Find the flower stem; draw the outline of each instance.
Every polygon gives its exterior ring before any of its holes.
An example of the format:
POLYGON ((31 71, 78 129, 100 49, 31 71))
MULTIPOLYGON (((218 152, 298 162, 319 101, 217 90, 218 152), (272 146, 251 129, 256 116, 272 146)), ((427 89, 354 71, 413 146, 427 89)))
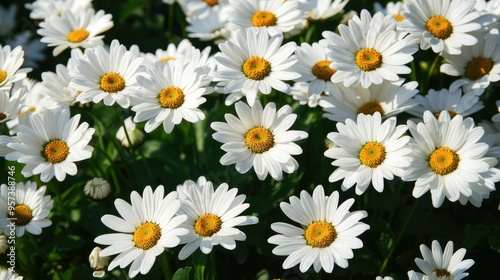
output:
POLYGON ((163 253, 159 255, 159 260, 161 268, 163 272, 164 278, 166 280, 171 280, 172 278, 172 272, 166 253, 166 251, 163 252, 163 253))
POLYGON ((429 83, 435 68, 440 60, 441 57, 440 54, 437 54, 433 62, 430 67, 425 85, 422 87, 421 94, 426 94, 426 93, 429 89, 429 83))
POLYGON ((211 278, 212 280, 216 280, 217 278, 216 258, 215 254, 215 250, 212 250, 210 256, 210 270, 211 278))

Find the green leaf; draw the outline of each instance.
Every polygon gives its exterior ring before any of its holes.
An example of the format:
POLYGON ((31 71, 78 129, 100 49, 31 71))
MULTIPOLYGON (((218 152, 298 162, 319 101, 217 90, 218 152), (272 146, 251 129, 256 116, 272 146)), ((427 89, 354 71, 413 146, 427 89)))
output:
POLYGON ((176 271, 173 276, 173 279, 171 280, 193 280, 194 278, 194 272, 192 267, 190 266, 186 266, 188 267, 181 268, 176 271))

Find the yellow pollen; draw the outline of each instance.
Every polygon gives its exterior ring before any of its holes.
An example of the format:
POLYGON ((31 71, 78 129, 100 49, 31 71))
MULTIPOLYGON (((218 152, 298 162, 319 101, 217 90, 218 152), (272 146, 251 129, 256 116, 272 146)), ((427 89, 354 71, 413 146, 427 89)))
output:
POLYGON ((166 62, 177 59, 173 56, 166 56, 168 57, 161 58, 159 61, 163 63, 166 62))
POLYGON ((313 247, 320 248, 324 248, 330 246, 334 242, 337 237, 337 233, 333 225, 327 222, 313 222, 306 227, 305 234, 306 244, 313 247))
POLYGON ((176 109, 182 106, 184 102, 184 98, 185 96, 181 88, 175 87, 167 87, 162 90, 158 97, 159 98, 159 102, 163 108, 174 109, 176 109))
POLYGON ((451 273, 448 271, 444 269, 435 269, 434 272, 436 272, 436 276, 439 277, 447 277, 445 278, 450 279, 451 273))
POLYGON ((447 147, 439 147, 430 154, 429 161, 429 165, 431 170, 435 173, 443 176, 451 173, 457 169, 460 161, 459 157, 456 152, 451 149, 447 147))
POLYGON ((133 241, 136 247, 140 249, 147 250, 153 248, 161 237, 161 229, 158 224, 150 222, 145 222, 136 228, 133 235, 133 241))
POLYGON ((59 139, 55 139, 50 141, 43 146, 43 150, 41 153, 43 158, 48 162, 55 164, 63 162, 67 157, 69 154, 69 147, 66 142, 59 139))
POLYGON ((0 70, 0 84, 4 82, 7 77, 7 72, 3 70, 0 70))
POLYGON ((252 25, 258 27, 262 27, 275 26, 277 22, 277 18, 273 13, 266 11, 258 11, 253 15, 252 20, 252 25))
POLYGON ((441 16, 433 16, 427 21, 426 26, 426 30, 430 33, 435 37, 442 40, 446 39, 450 37, 453 31, 453 27, 450 21, 447 19, 441 16))
POLYGON ((274 138, 273 134, 269 129, 262 127, 256 127, 251 129, 246 133, 245 138, 245 144, 252 152, 260 154, 266 152, 274 146, 274 138))
POLYGON ((203 0, 207 5, 212 7, 216 5, 218 5, 218 0, 203 0))
MULTIPOLYGON (((448 112, 450 116, 450 118, 452 118, 457 115, 457 113, 453 111, 449 111, 448 109, 448 112)), ((436 113, 433 115, 437 118, 435 119, 439 119, 441 112, 441 111, 436 113)))
POLYGON ((357 114, 361 114, 372 115, 376 112, 378 112, 382 115, 380 116, 384 116, 385 112, 382 107, 379 101, 377 100, 373 100, 375 101, 370 101, 360 106, 357 111, 357 114))
POLYGON ((205 214, 201 216, 195 221, 194 228, 195 233, 203 237, 210 237, 216 233, 221 229, 222 223, 221 219, 217 215, 211 214, 205 214))
POLYGON ((385 147, 381 144, 377 142, 367 142, 361 149, 359 153, 359 159, 361 163, 362 164, 371 168, 376 168, 382 164, 386 158, 386 152, 385 147))
POLYGON ((100 82, 100 87, 104 92, 111 93, 116 93, 123 90, 125 87, 125 81, 121 75, 117 73, 113 72, 110 72, 101 77, 100 82))
POLYGON ((486 75, 490 72, 493 67, 494 62, 489 58, 481 57, 477 57, 468 62, 468 63, 465 70, 465 77, 466 77, 471 80, 477 80, 486 75))
POLYGON ((17 226, 24 226, 26 225, 32 220, 33 216, 32 210, 26 205, 22 204, 17 204, 19 205, 16 205, 13 211, 15 215, 9 215, 10 218, 16 218, 15 222, 17 226))
POLYGON ((262 80, 268 76, 271 72, 271 67, 270 63, 266 60, 260 57, 249 57, 244 63, 242 67, 242 71, 249 79, 256 80, 262 80))
POLYGON ((358 67, 362 70, 366 72, 375 70, 381 66, 382 64, 382 55, 377 51, 373 49, 367 48, 358 51, 355 56, 355 62, 358 67))
POLYGON ((68 41, 72 43, 79 43, 83 41, 88 38, 89 34, 89 33, 87 30, 83 29, 77 29, 70 32, 67 37, 68 41))
POLYGON ((336 71, 337 70, 330 68, 331 61, 323 60, 318 62, 314 65, 312 69, 312 73, 318 78, 329 82, 331 77, 336 71))
POLYGON ((394 19, 397 21, 403 21, 405 19, 403 15, 400 13, 394 15, 394 19))
POLYGON ((7 115, 5 113, 1 112, 0 113, 0 121, 1 121, 7 118, 7 115))

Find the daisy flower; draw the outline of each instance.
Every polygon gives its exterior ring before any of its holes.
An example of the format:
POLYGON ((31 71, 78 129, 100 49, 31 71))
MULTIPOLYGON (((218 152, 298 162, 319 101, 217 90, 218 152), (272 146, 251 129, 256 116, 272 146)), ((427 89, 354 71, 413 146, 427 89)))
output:
POLYGON ((163 253, 166 248, 172 248, 179 245, 182 236, 187 234, 188 230, 178 226, 186 220, 186 215, 176 215, 181 205, 177 192, 171 192, 164 196, 164 187, 160 185, 153 191, 149 185, 145 187, 142 197, 138 192, 134 191, 130 194, 131 204, 121 199, 116 199, 114 204, 121 217, 107 214, 101 218, 102 223, 118 233, 103 234, 95 238, 94 242, 104 245, 110 245, 102 250, 98 256, 105 257, 118 254, 109 265, 108 272, 118 266, 123 269, 131 263, 129 271, 129 277, 135 277, 138 273, 147 274, 153 266, 157 256, 163 253))
POLYGON ((92 102, 97 103, 103 101, 105 105, 112 106, 115 102, 124 108, 130 107, 130 95, 137 94, 140 88, 136 80, 143 58, 135 56, 132 52, 128 51, 125 46, 120 44, 117 40, 113 40, 111 44, 109 52, 105 50, 103 46, 99 46, 85 50, 85 59, 80 59, 75 71, 69 72, 72 79, 70 86, 83 92, 77 96, 76 101, 83 103, 92 102))
POLYGON ((371 115, 378 111, 383 118, 394 116, 410 109, 419 103, 412 98, 418 93, 418 83, 414 81, 404 84, 402 79, 397 82, 393 82, 385 81, 378 85, 374 84, 365 89, 360 85, 350 87, 346 87, 341 84, 335 84, 334 90, 331 91, 330 94, 321 96, 319 103, 325 112, 324 116, 333 121, 343 122, 347 119, 356 119, 357 114, 367 114, 371 115))
POLYGON ((309 18, 313 20, 322 20, 330 18, 338 14, 343 13, 344 8, 349 1, 350 0, 315 0, 317 1, 312 1, 314 6, 308 13, 309 18))
POLYGON ((178 1, 184 13, 188 17, 195 15, 199 15, 204 16, 216 9, 223 7, 228 6, 229 2, 228 0, 180 0, 178 1))
POLYGON ((76 99, 79 94, 77 88, 70 87, 71 79, 69 72, 70 71, 67 66, 60 64, 56 64, 56 72, 52 72, 48 71, 41 74, 42 80, 42 84, 46 91, 44 92, 47 99, 57 106, 65 104, 72 106, 76 103, 76 99))
POLYGON ((225 41, 231 37, 231 31, 227 28, 228 18, 228 11, 230 8, 227 4, 227 6, 218 7, 218 8, 211 9, 208 13, 200 15, 194 15, 186 18, 188 25, 186 29, 188 32, 188 37, 193 38, 197 38, 203 41, 213 41, 217 44, 225 41))
POLYGON ((403 17, 408 19, 400 24, 401 28, 415 36, 419 37, 420 44, 420 48, 424 50, 432 48, 433 52, 438 53, 444 52, 455 55, 461 54, 461 46, 471 46, 477 43, 477 38, 470 33, 478 30, 482 27, 478 20, 480 13, 474 9, 476 1, 466 0, 444 0, 440 1, 430 0, 408 0, 406 4, 407 10, 403 13, 403 17))
POLYGON ((285 1, 279 0, 275 1, 261 0, 249 0, 245 1, 233 0, 229 0, 229 6, 231 9, 228 13, 228 28, 232 30, 244 29, 254 27, 265 30, 271 36, 279 34, 287 36, 289 32, 293 31, 297 25, 298 27, 306 17, 306 13, 300 9, 298 1, 285 1))
POLYGON ((307 138, 308 134, 303 131, 287 130, 292 126, 298 116, 292 113, 291 107, 287 105, 284 106, 277 111, 274 103, 268 103, 263 110, 261 103, 257 101, 252 108, 240 101, 235 104, 235 107, 238 118, 231 114, 225 114, 225 118, 227 122, 214 122, 209 126, 216 131, 212 136, 216 141, 224 143, 220 148, 227 153, 220 160, 221 165, 227 165, 236 164, 236 170, 242 174, 246 173, 253 167, 259 179, 263 180, 267 177, 268 173, 276 180, 281 180, 283 172, 290 173, 294 172, 298 167, 298 162, 290 155, 298 155, 302 153, 302 149, 296 144, 292 142, 307 138))
POLYGON ((330 67, 337 70, 330 79, 334 83, 338 83, 343 82, 344 86, 349 87, 359 83, 365 88, 369 87, 372 84, 380 84, 385 80, 395 82, 399 80, 399 74, 409 74, 411 69, 404 65, 414 60, 412 54, 418 50, 418 46, 411 43, 405 38, 401 38, 396 31, 396 20, 390 16, 384 17, 382 13, 377 13, 372 17, 367 10, 361 10, 361 17, 355 16, 349 21, 347 26, 343 24, 339 25, 339 29, 340 35, 330 31, 324 31, 322 34, 325 39, 321 42, 326 44, 329 49, 327 53, 329 59, 333 61, 330 67))
POLYGON ((244 194, 237 195, 238 189, 236 188, 229 189, 228 184, 223 183, 214 190, 212 182, 208 181, 202 176, 196 182, 188 180, 177 187, 182 203, 179 213, 187 215, 187 219, 182 226, 188 229, 189 233, 181 238, 181 244, 186 244, 180 251, 178 256, 180 260, 184 260, 192 254, 198 247, 203 254, 208 254, 212 251, 213 246, 220 245, 228 250, 233 250, 236 246, 236 241, 242 241, 246 240, 246 235, 240 230, 235 227, 238 226, 250 225, 258 223, 258 218, 253 216, 238 216, 251 205, 242 202, 247 198, 244 194))
POLYGON ((269 37, 266 31, 262 29, 250 28, 236 31, 233 38, 219 45, 220 52, 214 55, 217 62, 217 70, 214 74, 216 81, 228 82, 224 89, 224 93, 229 93, 241 91, 246 97, 247 103, 252 107, 260 91, 263 94, 269 94, 273 88, 281 92, 288 92, 290 87, 283 80, 292 80, 301 76, 289 68, 297 62, 295 57, 290 57, 295 50, 296 46, 296 42, 289 42, 282 46, 283 36, 279 35, 269 37))
POLYGON ((17 273, 12 271, 9 269, 0 267, 0 279, 9 280, 23 280, 23 277, 18 275, 17 273))
POLYGON ((50 17, 40 23, 40 28, 37 32, 42 38, 40 42, 47 43, 49 47, 55 47, 52 53, 54 57, 58 55, 67 48, 79 48, 77 47, 88 48, 104 44, 102 40, 104 36, 100 34, 108 30, 113 26, 112 15, 100 10, 96 13, 92 8, 80 11, 74 13, 69 11, 65 11, 59 16, 50 17))
POLYGON ((433 89, 429 90, 427 95, 423 96, 421 95, 417 95, 413 98, 420 104, 408 110, 409 113, 421 119, 425 111, 429 111, 437 116, 444 110, 447 110, 450 116, 453 117, 458 114, 459 114, 465 117, 474 113, 480 110, 484 107, 483 102, 479 100, 478 96, 471 92, 462 95, 462 90, 459 88, 453 91, 446 89, 442 89, 437 91, 433 89))
POLYGON ((396 2, 388 2, 384 8, 379 2, 374 3, 374 8, 375 12, 380 12, 384 14, 385 15, 389 15, 393 16, 396 21, 402 21, 406 18, 401 14, 406 10, 406 5, 404 2, 398 1, 396 2))
POLYGON ((425 111, 423 117, 423 121, 417 124, 408 119, 408 127, 413 138, 410 144, 412 151, 412 162, 402 177, 403 181, 416 181, 413 191, 413 197, 418 198, 428 191, 431 192, 433 206, 437 208, 441 206, 445 197, 454 202, 458 200, 460 196, 469 197, 491 191, 485 184, 485 179, 482 174, 491 170, 498 162, 495 158, 485 156, 489 149, 489 145, 479 141, 484 133, 483 127, 474 127, 474 122, 472 118, 464 118, 460 115, 451 118, 447 111, 441 111, 438 119, 429 111, 425 111))
POLYGON ((0 90, 7 90, 11 88, 13 83, 20 80, 26 78, 28 72, 32 70, 31 68, 19 68, 22 66, 24 59, 24 52, 21 46, 18 46, 11 50, 10 44, 5 46, 0 45, 0 90))
POLYGON ((188 39, 182 39, 177 45, 173 43, 168 44, 167 49, 157 49, 154 54, 152 53, 147 53, 144 55, 145 63, 148 67, 157 62, 161 62, 163 63, 174 60, 179 60, 183 61, 189 59, 193 53, 196 49, 188 39))
POLYGON ((179 61, 174 61, 166 64, 157 63, 154 67, 148 68, 148 76, 139 76, 138 81, 143 90, 140 95, 136 97, 137 105, 131 108, 137 114, 134 118, 134 122, 138 122, 147 121, 145 125, 144 130, 149 133, 155 129, 162 123, 165 133, 171 133, 175 125, 179 124, 184 119, 192 123, 195 123, 205 118, 204 114, 198 107, 207 100, 201 96, 205 93, 205 88, 201 87, 201 80, 198 69, 191 63, 182 63, 179 61))
POLYGON ((55 176, 57 180, 61 182, 66 178, 66 174, 73 175, 77 174, 77 168, 75 162, 90 158, 94 148, 88 145, 95 131, 93 128, 89 128, 89 124, 85 122, 79 124, 80 118, 79 114, 70 118, 69 106, 61 106, 54 110, 46 110, 39 114, 29 116, 29 122, 19 124, 17 136, 21 143, 10 143, 6 145, 14 151, 4 156, 8 160, 17 161, 20 163, 26 163, 21 173, 26 177, 41 174, 40 180, 47 183, 55 176))
POLYGON ((0 90, 0 123, 3 123, 13 119, 16 117, 21 107, 25 95, 26 87, 20 87, 10 96, 10 90, 0 90))
POLYGON ((314 43, 311 45, 307 43, 303 43, 298 47, 296 48, 295 52, 298 62, 294 65, 294 69, 302 76, 295 80, 298 82, 309 82, 309 87, 308 92, 309 96, 314 95, 318 95, 324 92, 328 92, 332 91, 334 86, 330 79, 335 72, 335 69, 330 68, 332 61, 328 59, 326 53, 328 49, 318 43, 314 43))
POLYGON ((109 195, 111 191, 111 187, 109 183, 105 180, 102 178, 94 178, 91 180, 87 181, 84 187, 84 191, 85 195, 94 199, 100 200, 105 198, 109 195))
POLYGON ((91 252, 89 256, 89 260, 90 266, 94 272, 93 273, 93 277, 102 278, 105 274, 105 270, 108 265, 109 265, 110 259, 109 257, 101 257, 99 253, 103 250, 99 247, 95 247, 91 252))
POLYGON ((46 0, 36 0, 32 3, 26 3, 25 6, 26 9, 31 10, 30 14, 30 18, 38 20, 43 20, 51 16, 55 15, 59 16, 65 12, 68 11, 72 13, 77 13, 81 11, 92 7, 92 0, 66 0, 62 1, 46 0))
MULTIPOLYGON (((322 95, 313 95, 309 96, 309 90, 310 86, 308 82, 297 82, 289 89, 291 90, 285 94, 291 95, 294 100, 298 101, 300 105, 305 105, 307 104, 310 108, 314 108, 318 105, 322 95)), ((323 94, 324 95, 327 93, 323 94)))
POLYGON ((439 68, 441 72, 451 76, 460 76, 460 78, 451 84, 450 89, 454 90, 462 85, 465 92, 473 91, 476 95, 481 95, 484 91, 492 82, 496 82, 500 80, 500 35, 495 28, 495 33, 490 32, 484 36, 478 36, 478 41, 475 45, 461 47, 461 55, 452 55, 447 53, 443 53, 443 57, 448 61, 439 68))
POLYGON ((410 164, 411 159, 409 156, 411 150, 407 145, 410 140, 410 136, 402 136, 408 130, 406 125, 396 125, 396 118, 392 117, 382 122, 380 113, 376 112, 372 115, 358 114, 356 123, 350 119, 346 120, 345 124, 339 122, 336 126, 338 131, 329 133, 327 137, 338 146, 331 148, 324 152, 326 157, 335 159, 331 164, 338 167, 329 177, 329 182, 335 182, 339 180, 344 179, 341 186, 344 191, 356 184, 356 194, 359 195, 363 194, 371 183, 378 192, 382 192, 384 188, 384 179, 393 180, 395 175, 399 177, 403 175, 405 170, 410 164))
POLYGON ((137 145, 143 141, 144 135, 144 134, 140 129, 136 128, 136 124, 133 122, 132 117, 128 117, 124 122, 124 125, 120 126, 116 134, 116 138, 120 141, 123 147, 128 148, 129 148, 131 144, 132 146, 137 145), (128 133, 128 137, 127 139, 127 135, 128 133))
POLYGON ((368 216, 366 211, 348 211, 355 201, 352 197, 339 205, 339 194, 336 190, 329 196, 325 196, 323 187, 319 184, 314 190, 312 196, 304 190, 300 192, 300 197, 290 196, 290 203, 281 202, 280 207, 285 215, 300 225, 300 227, 282 222, 271 223, 271 229, 278 233, 268 239, 268 243, 279 245, 272 250, 273 254, 280 256, 288 256, 283 263, 283 269, 291 268, 300 263, 300 272, 306 272, 312 265, 317 273, 322 269, 328 273, 332 272, 335 264, 343 268, 348 267, 348 259, 353 258, 353 249, 363 248, 363 242, 357 237, 371 227, 360 220, 368 216))
POLYGON ((52 208, 53 202, 50 196, 45 194, 46 186, 38 188, 36 182, 26 181, 28 182, 17 182, 14 188, 10 185, 2 184, 0 188, 0 219, 0 229, 3 229, 4 235, 9 235, 9 231, 13 229, 8 226, 14 221, 15 225, 16 236, 20 237, 24 235, 25 231, 35 235, 42 234, 42 229, 49 226, 53 223, 47 218, 52 208), (14 205, 12 205, 12 197, 9 192, 15 192, 14 205))
POLYGON ((420 269, 424 272, 427 277, 437 279, 448 279, 459 280, 467 277, 470 273, 464 272, 474 264, 474 260, 470 259, 463 260, 467 249, 462 248, 453 253, 453 249, 454 245, 452 241, 449 241, 443 251, 441 246, 438 241, 434 240, 432 243, 432 251, 425 245, 420 245, 420 250, 424 259, 416 258, 415 262, 420 269))

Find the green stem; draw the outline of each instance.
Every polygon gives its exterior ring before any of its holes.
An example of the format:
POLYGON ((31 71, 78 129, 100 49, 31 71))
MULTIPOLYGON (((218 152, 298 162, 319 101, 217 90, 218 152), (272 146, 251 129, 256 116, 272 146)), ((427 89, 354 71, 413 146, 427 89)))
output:
POLYGON ((32 235, 33 234, 27 234, 33 246, 37 252, 40 256, 40 257, 45 259, 45 263, 48 263, 53 271, 54 271, 58 278, 59 279, 64 279, 60 273, 59 269, 55 266, 54 265, 52 261, 50 261, 50 260, 47 253, 42 251, 40 248, 40 244, 36 241, 32 235))
POLYGON ((394 253, 397 246, 401 240, 416 210, 419 203, 420 199, 415 199, 415 200, 409 214, 397 236, 395 241, 392 246, 388 254, 384 260, 379 272, 379 275, 383 275, 394 253))
POLYGON ((165 250, 163 253, 158 256, 158 257, 162 271, 163 271, 164 279, 167 280, 171 280, 173 275, 172 272, 172 270, 168 261, 167 254, 165 250))
POLYGON ((401 191, 404 187, 405 183, 406 182, 402 181, 400 186, 399 187, 396 191, 394 201, 393 207, 388 220, 388 224, 390 225, 393 219, 396 212, 397 207, 397 203, 398 203, 401 191))
POLYGON ((211 278, 212 280, 216 280, 217 278, 217 274, 216 259, 215 250, 212 250, 210 256, 210 270, 211 278))
POLYGON ((439 54, 437 54, 429 70, 426 82, 424 86, 422 87, 421 94, 427 94, 425 93, 429 90, 429 86, 430 80, 435 69, 441 57, 439 54))

